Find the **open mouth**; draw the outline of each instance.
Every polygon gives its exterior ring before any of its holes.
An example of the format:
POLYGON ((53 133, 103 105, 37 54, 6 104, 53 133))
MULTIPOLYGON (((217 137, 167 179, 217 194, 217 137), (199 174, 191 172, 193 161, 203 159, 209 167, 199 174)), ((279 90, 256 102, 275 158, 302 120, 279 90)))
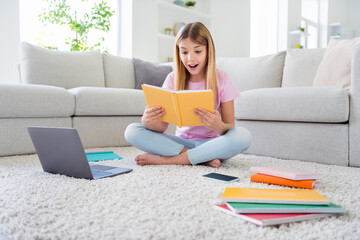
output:
POLYGON ((195 64, 193 65, 187 65, 191 68, 189 69, 195 69, 198 65, 199 64, 195 64))

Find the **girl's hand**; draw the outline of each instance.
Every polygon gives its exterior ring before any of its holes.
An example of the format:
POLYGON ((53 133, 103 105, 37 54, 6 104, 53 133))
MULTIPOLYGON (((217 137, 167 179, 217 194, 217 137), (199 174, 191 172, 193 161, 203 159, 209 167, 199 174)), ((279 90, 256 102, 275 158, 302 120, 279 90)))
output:
POLYGON ((160 118, 165 114, 165 110, 159 106, 155 106, 157 107, 147 108, 146 108, 142 117, 142 122, 144 125, 145 126, 153 124, 155 122, 159 121, 160 118))
POLYGON ((206 110, 199 108, 195 109, 194 110, 194 114, 199 117, 204 126, 209 130, 212 130, 222 134, 224 126, 224 124, 222 120, 221 121, 220 113, 216 110, 214 110, 214 114, 206 110))

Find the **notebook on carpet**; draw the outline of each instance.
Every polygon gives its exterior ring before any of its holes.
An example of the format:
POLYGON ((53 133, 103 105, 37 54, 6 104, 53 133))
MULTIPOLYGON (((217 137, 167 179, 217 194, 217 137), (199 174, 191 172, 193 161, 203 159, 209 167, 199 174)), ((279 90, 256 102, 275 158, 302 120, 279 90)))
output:
POLYGON ((228 208, 226 204, 220 204, 215 206, 216 209, 233 216, 238 217, 245 220, 260 226, 265 226, 276 225, 300 221, 321 218, 333 215, 331 214, 308 214, 304 213, 304 214, 299 213, 281 214, 239 214, 232 211, 228 208))
POLYGON ((330 203, 327 199, 315 190, 295 189, 271 189, 249 188, 245 188, 227 187, 221 197, 221 201, 232 202, 237 202, 260 203, 267 203, 290 204, 299 204, 322 205, 329 205, 330 203))
POLYGON ((313 189, 315 184, 317 180, 292 180, 284 178, 268 175, 257 173, 253 175, 252 175, 250 179, 252 183, 253 182, 265 183, 279 185, 284 186, 295 187, 300 188, 313 189))
POLYGON ((104 151, 102 152, 90 152, 86 153, 86 156, 88 160, 88 162, 94 162, 108 160, 122 159, 122 157, 121 157, 113 152, 114 151, 104 151))
POLYGON ((288 168, 278 167, 250 167, 250 171, 256 173, 257 173, 274 176, 285 178, 293 180, 302 180, 313 179, 317 179, 321 178, 321 174, 317 173, 300 170, 288 168))
POLYGON ((258 203, 247 203, 227 202, 226 204, 233 212, 238 213, 330 213, 343 214, 347 212, 347 210, 339 206, 332 203, 328 205, 320 205, 286 204, 280 204, 258 203))

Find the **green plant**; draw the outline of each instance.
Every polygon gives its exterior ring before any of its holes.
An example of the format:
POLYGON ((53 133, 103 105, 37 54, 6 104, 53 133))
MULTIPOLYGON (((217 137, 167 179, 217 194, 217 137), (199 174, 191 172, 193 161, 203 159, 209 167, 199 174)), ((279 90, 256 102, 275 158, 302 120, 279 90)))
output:
POLYGON ((165 27, 164 31, 166 34, 171 35, 172 31, 172 28, 168 28, 170 27, 166 28, 165 27))
POLYGON ((298 28, 297 26, 297 30, 302 31, 300 32, 305 32, 305 28, 303 28, 299 26, 298 28))
MULTIPOLYGON (((59 25, 65 25, 70 28, 73 35, 65 40, 65 43, 70 46, 70 51, 81 51, 98 49, 107 52, 105 48, 101 44, 105 41, 104 37, 100 37, 97 42, 90 44, 88 43, 89 33, 92 30, 98 30, 104 32, 108 32, 110 29, 110 19, 114 14, 115 12, 111 10, 106 1, 102 1, 94 4, 90 11, 91 12, 86 12, 81 16, 78 15, 76 11, 72 11, 71 6, 67 2, 67 0, 43 0, 48 2, 48 7, 44 9, 42 13, 38 16, 40 21, 46 25, 48 23, 59 25)), ((43 46, 50 49, 57 49, 57 47, 49 46, 43 46)), ((86 2, 89 0, 82 0, 82 2, 86 2)))
POLYGON ((185 6, 190 7, 194 7, 196 5, 196 1, 186 1, 185 4, 185 6))

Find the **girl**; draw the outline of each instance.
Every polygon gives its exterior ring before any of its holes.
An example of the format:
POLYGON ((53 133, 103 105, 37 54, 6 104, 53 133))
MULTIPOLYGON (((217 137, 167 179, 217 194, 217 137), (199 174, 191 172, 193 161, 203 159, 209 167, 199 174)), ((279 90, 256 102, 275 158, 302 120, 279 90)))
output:
POLYGON ((138 165, 163 165, 167 164, 192 165, 203 163, 208 166, 219 168, 221 164, 220 160, 230 158, 244 151, 251 145, 251 134, 246 128, 234 127, 234 101, 240 94, 228 74, 216 68, 214 44, 210 32, 201 22, 187 24, 178 34, 175 49, 175 72, 170 73, 165 80, 163 87, 173 90, 189 90, 212 89, 214 94, 216 110, 212 113, 200 108, 194 110, 195 115, 199 117, 204 126, 176 128, 176 136, 164 133, 169 124, 159 120, 165 113, 161 107, 146 108, 142 117, 142 124, 138 123, 130 124, 125 131, 125 137, 128 143, 147 153, 138 156, 134 159, 138 165))

